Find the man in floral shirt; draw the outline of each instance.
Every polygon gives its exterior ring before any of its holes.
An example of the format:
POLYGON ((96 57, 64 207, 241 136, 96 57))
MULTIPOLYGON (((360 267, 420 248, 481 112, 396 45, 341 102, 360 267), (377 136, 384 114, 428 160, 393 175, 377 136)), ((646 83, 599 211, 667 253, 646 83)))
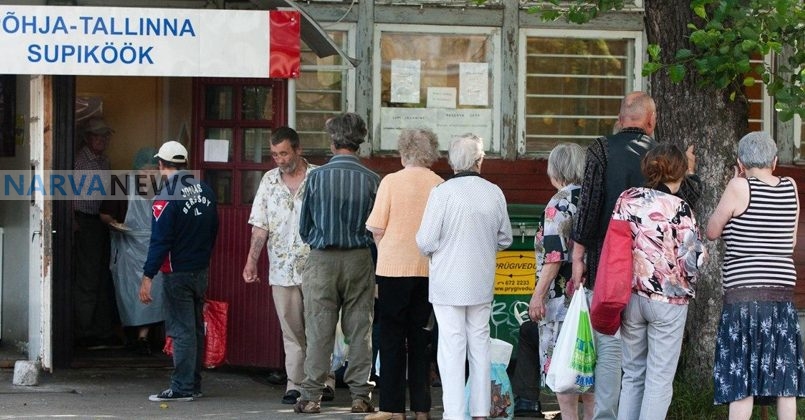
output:
MULTIPOLYGON (((301 282, 301 273, 310 251, 309 246, 302 241, 299 235, 299 221, 303 194, 308 174, 315 166, 308 163, 302 156, 302 149, 297 132, 289 127, 280 127, 272 135, 270 149, 277 167, 269 171, 263 176, 254 200, 248 223, 253 226, 250 249, 243 272, 243 278, 247 283, 260 282, 257 265, 264 245, 268 242, 269 273, 268 278, 282 331, 285 355, 285 366, 287 375, 286 392, 282 399, 283 404, 294 404, 300 395, 301 384, 305 376, 303 367, 306 351, 304 315, 301 282)), ((323 399, 332 399, 334 395, 334 376, 328 379, 323 395, 323 399)))

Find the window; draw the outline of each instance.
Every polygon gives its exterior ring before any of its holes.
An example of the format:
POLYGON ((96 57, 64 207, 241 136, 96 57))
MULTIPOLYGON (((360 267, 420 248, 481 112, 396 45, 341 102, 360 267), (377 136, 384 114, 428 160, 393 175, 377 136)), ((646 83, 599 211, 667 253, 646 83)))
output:
POLYGON ((496 104, 500 104, 500 34, 498 28, 473 27, 377 24, 375 38, 375 54, 373 63, 375 92, 373 109, 380 111, 374 116, 373 145, 374 150, 389 151, 396 150, 399 133, 404 128, 426 127, 432 129, 438 135, 440 148, 446 150, 453 137, 468 133, 476 134, 484 140, 486 151, 494 152, 500 151, 500 110, 496 104))
POLYGON ((518 148, 519 154, 546 154, 559 142, 576 142, 586 146, 593 138, 613 132, 622 98, 628 92, 641 89, 639 76, 642 65, 642 36, 641 32, 609 31, 570 31, 557 38, 557 30, 528 29, 521 31, 520 44, 520 68, 526 71, 521 71, 519 107, 523 110, 518 115, 520 131, 524 136, 518 148))
POLYGON ((270 151, 270 138, 272 129, 285 123, 284 101, 286 90, 284 81, 271 79, 203 79, 197 79, 196 86, 197 128, 200 152, 195 155, 200 157, 200 166, 205 180, 215 192, 219 203, 223 205, 250 205, 263 174, 273 163, 270 151))
MULTIPOLYGON (((749 131, 767 131, 771 133, 772 109, 773 109, 771 99, 766 90, 766 86, 756 72, 753 71, 748 74, 756 78, 756 83, 752 86, 743 88, 747 99, 749 108, 749 116, 748 125, 749 131)), ((772 66, 772 55, 768 55, 762 60, 759 56, 750 60, 750 63, 753 68, 758 65, 772 66)))
POLYGON ((802 157, 801 148, 803 143, 805 143, 805 122, 802 118, 795 114, 794 121, 794 134, 793 138, 794 142, 794 155, 793 157, 794 161, 800 161, 796 163, 805 163, 805 162, 801 162, 802 157))
MULTIPOLYGON (((354 71, 349 71, 352 67, 340 56, 319 58, 302 41, 301 50, 301 73, 299 78, 291 83, 295 100, 295 121, 289 122, 299 133, 302 146, 306 152, 329 151, 329 140, 324 131, 324 123, 329 117, 348 111, 354 101, 354 71)), ((340 48, 348 54, 353 50, 351 32, 343 25, 334 25, 328 34, 340 48)))

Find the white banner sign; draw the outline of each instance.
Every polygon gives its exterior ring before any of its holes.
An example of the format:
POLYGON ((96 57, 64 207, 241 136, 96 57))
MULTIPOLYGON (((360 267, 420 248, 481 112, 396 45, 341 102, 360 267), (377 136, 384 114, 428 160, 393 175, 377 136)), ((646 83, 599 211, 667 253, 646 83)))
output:
POLYGON ((246 77, 297 77, 299 72, 299 13, 286 11, 264 11, 91 7, 17 6, 6 5, 0 8, 0 73, 11 74, 110 75, 145 76, 246 77), (278 54, 271 49, 276 40, 283 45, 278 54))
POLYGON ((452 140, 456 137, 471 133, 483 138, 485 150, 491 150, 492 144, 492 114, 490 109, 450 109, 428 108, 405 108, 383 107, 380 114, 381 122, 380 133, 382 150, 396 150, 400 132, 407 128, 429 128, 437 134, 440 150, 447 150, 452 140))

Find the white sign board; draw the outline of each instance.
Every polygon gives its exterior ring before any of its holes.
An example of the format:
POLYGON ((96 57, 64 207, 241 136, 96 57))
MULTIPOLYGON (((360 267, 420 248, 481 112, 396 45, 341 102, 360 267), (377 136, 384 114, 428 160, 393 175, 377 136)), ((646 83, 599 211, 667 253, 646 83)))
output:
POLYGON ((398 137, 402 129, 409 128, 429 128, 437 134, 440 150, 447 150, 453 138, 469 133, 475 134, 484 140, 484 150, 490 150, 491 146, 493 125, 491 109, 456 109, 422 108, 403 108, 383 107, 381 111, 381 150, 396 150, 398 137))
POLYGON ((427 108, 456 108, 456 89, 451 87, 428 87, 427 92, 427 108))
POLYGON ((2 5, 0 12, 0 74, 120 75, 129 76, 248 77, 297 77, 299 72, 299 13, 289 11, 264 11, 93 7, 24 6, 2 5), (289 54, 272 55, 271 40, 279 37, 287 47, 291 36, 296 36, 296 58, 292 47, 289 54), (285 67, 286 75, 270 74, 279 67, 285 67), (297 64, 289 66, 287 61, 296 59, 297 64), (278 58, 282 63, 272 62, 278 58))

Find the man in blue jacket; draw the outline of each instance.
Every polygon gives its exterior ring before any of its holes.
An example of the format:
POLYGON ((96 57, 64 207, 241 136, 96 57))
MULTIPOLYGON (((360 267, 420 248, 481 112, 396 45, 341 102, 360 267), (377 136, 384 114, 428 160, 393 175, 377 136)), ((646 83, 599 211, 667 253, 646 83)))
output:
POLYGON ((218 228, 217 206, 215 194, 208 185, 197 180, 192 173, 185 171, 187 160, 187 149, 176 141, 169 141, 162 145, 157 154, 159 170, 166 182, 153 201, 152 232, 140 290, 140 300, 146 304, 151 302, 152 279, 160 270, 164 275, 164 296, 166 307, 166 332, 173 340, 173 352, 174 370, 169 388, 148 398, 152 401, 190 401, 201 396, 201 372, 203 368, 204 346, 204 326, 202 313, 205 295, 208 284, 208 268, 218 228))

